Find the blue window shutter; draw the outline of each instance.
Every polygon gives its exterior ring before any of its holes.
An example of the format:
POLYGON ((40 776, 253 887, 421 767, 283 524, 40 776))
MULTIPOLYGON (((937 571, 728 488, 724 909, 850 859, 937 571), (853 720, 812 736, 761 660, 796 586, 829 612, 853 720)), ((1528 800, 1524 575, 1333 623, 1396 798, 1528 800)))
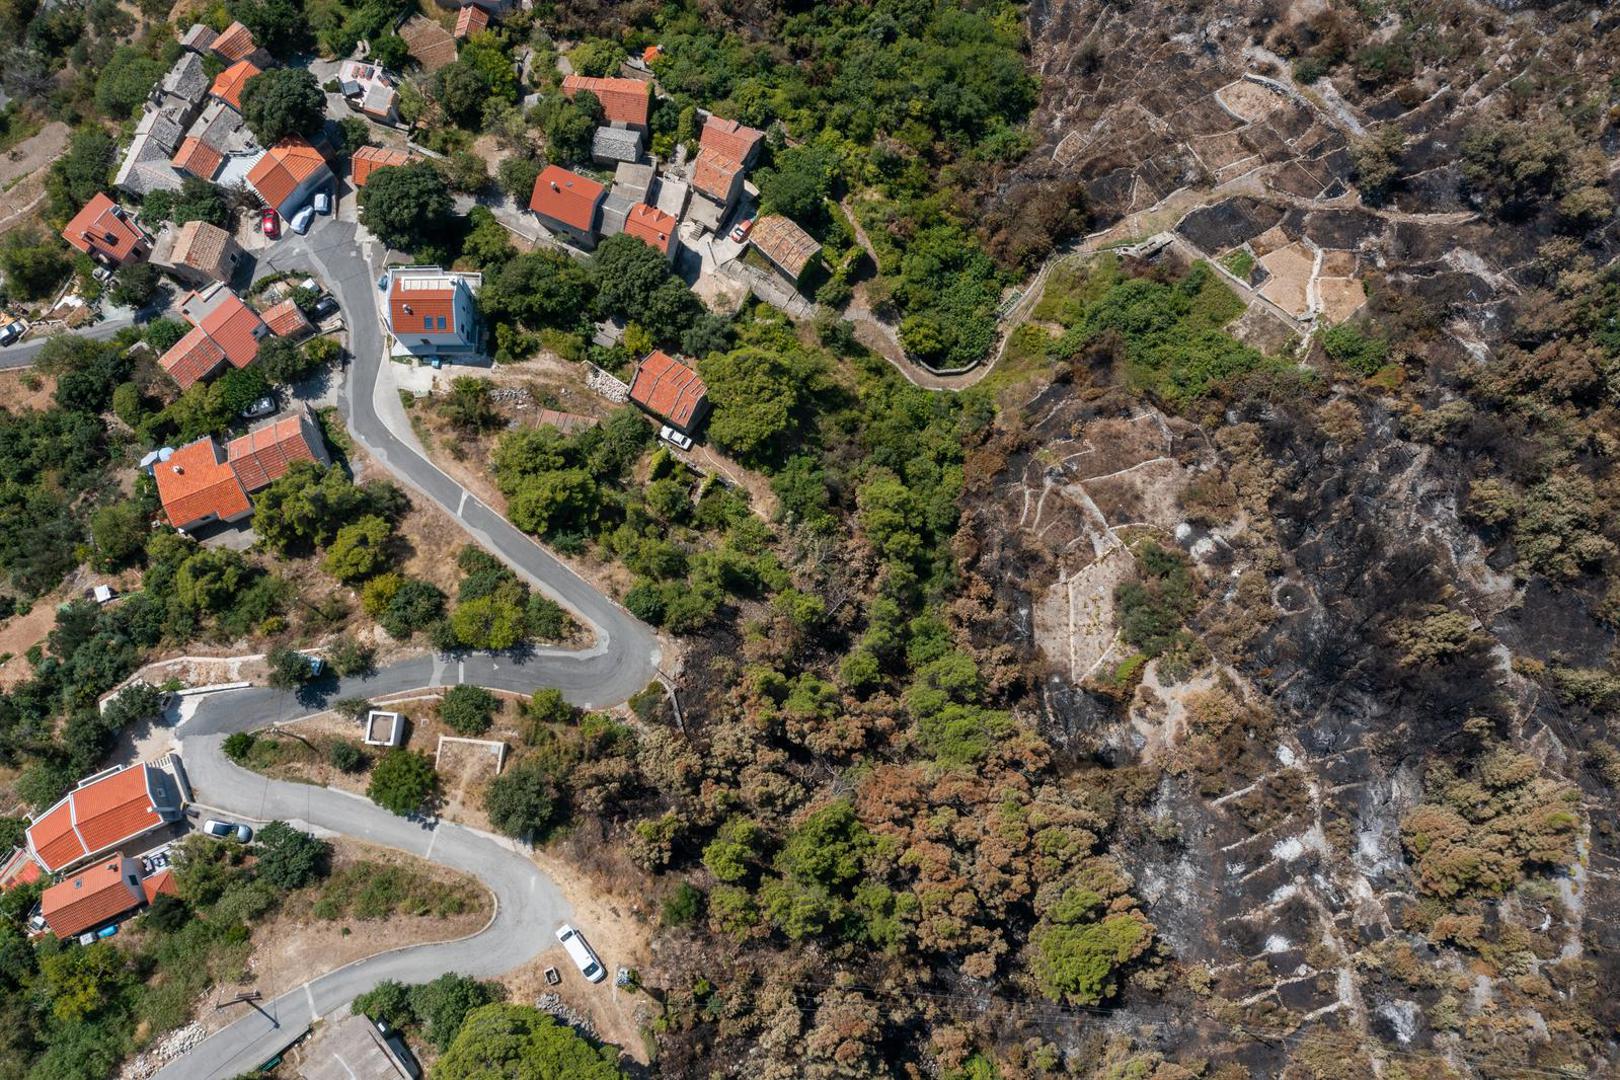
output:
POLYGON ((446 330, 446 318, 440 315, 437 319, 437 329, 442 330, 446 330))
POLYGON ((433 330, 433 321, 432 316, 424 316, 424 330, 433 330))

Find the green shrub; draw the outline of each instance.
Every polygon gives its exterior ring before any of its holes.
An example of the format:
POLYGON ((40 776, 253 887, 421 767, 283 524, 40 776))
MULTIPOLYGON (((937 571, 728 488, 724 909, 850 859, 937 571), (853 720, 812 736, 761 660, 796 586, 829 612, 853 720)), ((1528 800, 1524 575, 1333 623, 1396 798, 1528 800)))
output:
POLYGON ((500 699, 484 688, 468 684, 451 687, 445 694, 440 706, 440 714, 445 723, 460 734, 470 736, 480 735, 488 731, 493 717, 501 705, 500 699))

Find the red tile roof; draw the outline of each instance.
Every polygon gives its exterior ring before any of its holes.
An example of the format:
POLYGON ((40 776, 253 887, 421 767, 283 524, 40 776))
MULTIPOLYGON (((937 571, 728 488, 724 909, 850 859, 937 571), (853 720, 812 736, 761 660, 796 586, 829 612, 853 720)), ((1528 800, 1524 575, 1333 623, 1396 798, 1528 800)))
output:
POLYGON ((256 491, 267 486, 285 473, 294 461, 318 461, 316 451, 309 443, 301 417, 294 415, 269 422, 227 443, 225 459, 246 491, 256 491))
POLYGON ((124 859, 114 858, 45 890, 41 898, 41 910, 49 928, 58 938, 67 939, 105 924, 142 904, 145 897, 124 879, 124 859))
POLYGON ((130 257, 137 247, 146 241, 145 233, 104 193, 97 193, 71 220, 61 233, 70 245, 87 254, 100 254, 120 263, 130 257))
POLYGON ((214 81, 210 90, 211 95, 225 102, 238 111, 242 109, 241 92, 247 82, 261 73, 260 69, 250 61, 240 60, 219 74, 214 81))
POLYGON ((196 137, 187 137, 172 159, 172 164, 177 168, 191 173, 205 180, 211 180, 219 170, 223 162, 223 155, 212 145, 196 137))
POLYGON ((158 895, 178 896, 178 889, 173 879, 172 871, 166 868, 157 873, 143 879, 141 883, 143 894, 147 903, 153 902, 158 895))
POLYGON ((241 22, 234 22, 215 38, 210 46, 213 51, 227 61, 232 63, 241 60, 256 50, 257 45, 250 31, 241 22))
POLYGON ((225 461, 218 445, 210 436, 177 449, 169 459, 154 466, 153 475, 167 516, 174 527, 183 528, 212 516, 226 520, 245 514, 251 507, 247 494, 232 467, 225 461))
MULTIPOLYGON (((134 765, 82 785, 31 823, 27 832, 30 847, 49 870, 54 872, 73 862, 126 841, 161 825, 164 821, 153 806, 148 777, 149 765, 134 765)), ((181 450, 170 461, 180 457, 181 450)))
POLYGON ((711 115, 705 122, 700 135, 700 147, 705 150, 711 149, 730 159, 741 162, 747 161, 765 136, 763 132, 736 122, 711 115))
POLYGON ((711 149, 705 148, 700 150, 693 167, 693 185, 696 190, 718 201, 727 202, 733 193, 733 186, 743 171, 742 163, 711 149))
POLYGON ((327 167, 325 159, 315 147, 301 137, 291 136, 281 140, 271 147, 248 173, 248 182, 270 206, 279 210, 284 202, 309 178, 327 167))
POLYGON ((454 34, 455 38, 464 38, 487 27, 489 23, 489 14, 480 8, 470 3, 461 9, 457 19, 454 34))
POLYGON ((226 360, 225 350, 200 327, 194 327, 159 358, 159 364, 183 390, 209 375, 226 360))
POLYGON ((244 368, 256 358, 260 339, 268 329, 263 319, 232 292, 203 317, 199 325, 217 344, 223 351, 226 359, 235 367, 244 368))
POLYGON ((0 890, 6 890, 36 882, 42 877, 44 872, 38 861, 25 848, 16 848, 0 867, 0 890))
POLYGON ((554 165, 548 165, 537 178, 531 198, 530 209, 541 215, 563 223, 584 232, 594 232, 596 209, 606 192, 602 185, 554 165))
POLYGON ((389 299, 389 325, 397 335, 406 331, 422 331, 428 328, 420 321, 426 318, 443 318, 446 324, 441 331, 434 322, 433 333, 456 333, 455 304, 457 289, 452 278, 445 277, 442 285, 433 279, 414 278, 408 275, 393 274, 390 281, 389 299))
POLYGON ((674 217, 647 204, 636 204, 627 215, 623 232, 646 242, 662 253, 668 254, 674 238, 677 222, 674 217))
POLYGON ((748 238, 751 244, 777 266, 795 278, 800 277, 808 265, 821 252, 821 245, 793 221, 780 215, 767 215, 757 220, 748 238))
POLYGON ((607 121, 647 127, 650 113, 650 96, 648 84, 637 79, 589 77, 571 74, 564 77, 562 88, 564 95, 571 100, 581 90, 593 93, 602 104, 604 116, 607 121))
POLYGON ((311 324, 296 303, 290 298, 275 305, 263 313, 262 319, 275 335, 284 337, 301 335, 311 330, 311 324))
POLYGON ((356 188, 364 187, 370 175, 378 168, 402 166, 414 160, 414 156, 404 151, 386 147, 365 146, 355 151, 351 159, 351 179, 356 188))
POLYGON ((649 411, 682 428, 687 428, 693 421, 706 397, 706 385, 694 370, 660 351, 653 351, 638 367, 630 392, 631 398, 649 411))

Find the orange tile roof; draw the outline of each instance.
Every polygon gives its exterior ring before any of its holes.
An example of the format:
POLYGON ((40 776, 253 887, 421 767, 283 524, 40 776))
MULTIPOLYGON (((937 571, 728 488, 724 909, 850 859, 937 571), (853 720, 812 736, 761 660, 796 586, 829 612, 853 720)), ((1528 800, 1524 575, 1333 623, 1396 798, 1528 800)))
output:
POLYGON ((673 216, 646 204, 637 204, 628 212, 623 232, 646 242, 662 253, 668 254, 674 237, 677 221, 673 216))
MULTIPOLYGON (((27 828, 30 847, 49 870, 56 871, 78 859, 112 847, 161 825, 164 821, 153 806, 148 776, 149 766, 142 764, 119 770, 78 787, 38 818, 27 828)), ((171 461, 178 459, 182 450, 171 461)))
POLYGON ((67 939, 110 922, 118 916, 139 906, 144 897, 124 879, 124 861, 120 858, 114 858, 45 890, 41 898, 41 911, 49 928, 58 938, 67 939))
POLYGON ((229 277, 230 268, 227 254, 233 245, 230 235, 223 229, 208 222, 198 220, 184 223, 176 231, 171 253, 175 265, 183 265, 203 271, 217 278, 229 277))
POLYGON ((145 235, 133 221, 104 193, 97 193, 69 222, 62 234, 70 245, 87 254, 101 254, 117 262, 127 260, 146 239, 145 235))
POLYGON ((636 372, 630 393, 631 398, 648 410, 682 428, 691 424, 706 396, 706 384, 694 370, 660 351, 654 351, 642 361, 636 372))
POLYGON ((269 422, 227 443, 226 458, 242 487, 249 491, 256 491, 267 486, 285 473, 294 461, 318 461, 317 456, 307 440, 301 417, 289 416, 269 422))
POLYGON ((454 36, 458 38, 466 38, 471 34, 487 27, 489 23, 489 14, 480 8, 470 3, 462 8, 457 18, 454 36))
POLYGON ((200 327, 194 327, 159 358, 159 364, 183 390, 209 375, 226 359, 224 349, 200 327))
POLYGON ((650 65, 662 56, 663 51, 661 45, 650 45, 643 50, 642 57, 643 63, 650 65))
POLYGON ((416 158, 405 151, 386 147, 366 146, 354 151, 351 160, 351 179, 356 188, 364 187, 371 174, 378 168, 403 166, 416 158))
POLYGON ((805 269, 821 250, 821 245, 794 222, 782 215, 768 215, 758 220, 748 237, 753 246, 779 267, 795 277, 802 275, 805 269))
POLYGON ((226 358, 234 367, 244 368, 256 358, 259 347, 259 340, 267 329, 262 318, 233 293, 225 296, 221 302, 204 316, 199 325, 222 349, 226 358))
POLYGON ((261 73, 260 69, 250 61, 240 60, 219 74, 214 81, 210 90, 211 95, 224 101, 240 113, 242 109, 241 92, 247 82, 261 73))
POLYGON ((175 167, 206 180, 212 180, 219 170, 223 162, 223 155, 212 145, 196 137, 187 137, 172 159, 172 163, 175 167))
POLYGON ((219 447, 211 437, 205 437, 176 450, 169 460, 154 466, 153 474, 164 509, 172 525, 180 529, 212 516, 225 520, 244 514, 252 507, 237 474, 224 459, 219 447))
POLYGON ((42 877, 44 872, 38 861, 25 848, 16 848, 0 867, 0 890, 6 890, 36 882, 42 877))
POLYGON ((275 305, 263 313, 262 319, 275 335, 284 337, 297 335, 307 332, 311 329, 311 324, 296 303, 290 298, 275 305))
POLYGON ((443 286, 406 275, 393 274, 390 281, 389 300, 389 324, 397 335, 403 331, 428 329, 420 321, 425 318, 442 318, 446 321, 444 329, 432 328, 434 333, 456 332, 455 313, 456 286, 453 279, 446 277, 443 286))
POLYGON ((267 151, 248 173, 248 182, 270 206, 279 210, 284 202, 309 178, 327 167, 325 159, 315 147, 302 137, 290 136, 279 141, 267 151))
POLYGON ((707 150, 711 149, 730 159, 741 162, 747 161, 764 137, 764 132, 711 114, 705 122, 700 135, 700 148, 707 150))
POLYGON ((594 232, 596 209, 604 196, 605 190, 601 184, 554 165, 548 165, 537 179, 531 196, 530 209, 537 213, 585 232, 594 232))
POLYGON ((256 50, 257 45, 250 31, 241 22, 234 22, 215 38, 210 47, 217 54, 227 61, 232 63, 241 60, 256 50))
POLYGON ((604 117, 609 121, 647 127, 650 113, 650 96, 648 84, 637 79, 589 77, 571 74, 564 77, 562 88, 564 95, 571 100, 579 91, 588 91, 594 94, 602 104, 604 117))
POLYGON ((173 879, 173 875, 170 869, 165 868, 157 873, 143 879, 141 883, 142 889, 146 901, 149 905, 159 895, 178 896, 178 889, 173 879))
POLYGON ((724 202, 730 198, 736 181, 743 171, 742 164, 712 149, 702 148, 695 161, 693 171, 693 185, 696 190, 714 199, 724 202))
POLYGON ((455 39, 436 22, 417 12, 401 23, 395 32, 407 43, 408 53, 428 72, 433 72, 455 61, 457 54, 455 39))

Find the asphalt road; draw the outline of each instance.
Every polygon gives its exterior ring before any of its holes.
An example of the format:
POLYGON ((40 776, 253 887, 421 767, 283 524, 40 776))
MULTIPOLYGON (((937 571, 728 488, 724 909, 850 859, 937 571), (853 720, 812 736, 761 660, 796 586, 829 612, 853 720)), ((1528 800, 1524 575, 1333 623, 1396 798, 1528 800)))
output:
MULTIPOLYGON (((35 362, 50 336, 46 336, 17 343, 0 349, 0 370, 4 370, 30 366, 35 362)), ((127 312, 110 316, 82 331, 73 331, 74 335, 99 340, 109 339, 134 322, 133 314, 127 312)))
MULTIPOLYGON (((274 1057, 318 1018, 334 1013, 382 980, 422 983, 450 970, 478 977, 492 977, 530 960, 550 944, 554 927, 569 916, 569 907, 553 883, 525 855, 492 838, 455 824, 439 822, 429 825, 400 818, 359 797, 321 787, 272 781, 231 764, 221 753, 222 731, 241 727, 233 694, 207 699, 185 728, 184 761, 198 802, 236 818, 259 822, 279 819, 394 848, 476 877, 494 893, 497 908, 491 922, 481 932, 461 940, 386 951, 327 973, 266 1003, 232 1006, 242 1017, 157 1073, 159 1080, 193 1080, 235 1077, 274 1057)), ((383 932, 386 924, 359 928, 361 933, 383 932)), ((376 944, 387 946, 385 931, 376 944)))
POLYGON ((342 696, 379 697, 426 687, 470 683, 522 693, 553 686, 580 707, 601 707, 625 701, 658 674, 657 636, 425 459, 386 372, 375 273, 358 243, 355 224, 322 217, 307 237, 292 235, 261 255, 261 268, 315 270, 338 298, 350 329, 352 359, 340 400, 352 435, 394 476, 447 511, 471 536, 591 627, 596 639, 588 650, 537 649, 516 654, 419 657, 365 676, 324 682, 292 694, 258 687, 208 697, 186 723, 181 751, 198 802, 250 821, 289 820, 398 849, 478 877, 495 895, 498 912, 489 928, 461 942, 417 946, 378 955, 315 979, 244 1016, 156 1074, 163 1080, 234 1076, 274 1056, 315 1019, 330 1014, 384 978, 419 983, 451 970, 484 977, 517 967, 547 947, 568 910, 556 888, 528 858, 498 841, 454 824, 421 825, 398 818, 363 799, 329 789, 270 780, 230 765, 219 749, 225 735, 303 716, 342 696))

